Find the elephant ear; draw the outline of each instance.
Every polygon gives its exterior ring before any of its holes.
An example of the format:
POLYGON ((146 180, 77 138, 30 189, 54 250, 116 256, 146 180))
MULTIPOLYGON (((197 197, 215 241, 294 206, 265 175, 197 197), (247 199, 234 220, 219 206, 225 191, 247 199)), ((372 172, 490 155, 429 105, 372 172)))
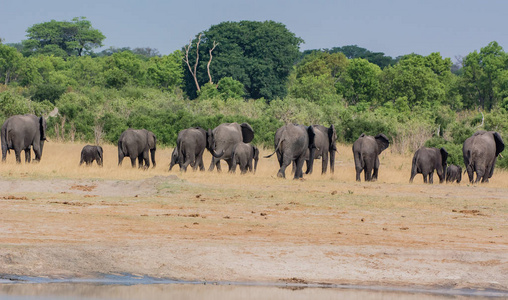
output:
POLYGON ((148 131, 148 143, 149 149, 157 150, 156 149, 156 137, 154 133, 150 131, 148 131))
POLYGON ((309 143, 308 147, 309 149, 314 148, 315 148, 315 131, 313 126, 309 126, 308 128, 307 126, 307 131, 309 139, 309 143))
POLYGON ((337 138, 336 131, 334 125, 332 124, 328 129, 328 136, 330 145, 329 149, 331 150, 329 151, 333 151, 337 150, 336 146, 336 142, 337 138))
POLYGON ((211 129, 207 129, 209 130, 206 133, 206 148, 210 150, 211 148, 212 150, 213 140, 213 131, 211 129))
MULTIPOLYGON (((382 133, 375 136, 375 139, 378 146, 378 155, 383 151, 388 148, 389 144, 389 139, 382 133)), ((365 135, 363 134, 362 134, 361 137, 365 135)))
POLYGON ((448 153, 445 148, 440 148, 440 151, 442 159, 441 165, 444 166, 447 164, 448 153))
POLYGON ((46 122, 43 116, 42 115, 39 119, 40 140, 46 140, 46 122))
POLYGON ((503 151, 505 146, 501 136, 498 132, 494 132, 493 135, 496 145, 496 156, 497 156, 503 151))
POLYGON ((252 127, 247 123, 243 123, 240 125, 242 130, 243 142, 245 143, 249 143, 253 140, 254 136, 254 131, 252 127))

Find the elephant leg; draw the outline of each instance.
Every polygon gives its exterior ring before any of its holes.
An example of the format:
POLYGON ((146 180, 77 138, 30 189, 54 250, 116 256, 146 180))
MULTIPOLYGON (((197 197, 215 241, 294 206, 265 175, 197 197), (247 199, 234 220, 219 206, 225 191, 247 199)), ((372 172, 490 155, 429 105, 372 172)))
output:
POLYGON ((285 178, 285 173, 286 169, 292 162, 293 161, 289 159, 289 155, 284 155, 283 158, 284 158, 281 166, 277 174, 277 177, 284 178, 285 178))
POLYGON ((220 172, 221 171, 220 166, 220 159, 218 158, 212 157, 211 163, 209 168, 208 171, 213 171, 215 166, 216 167, 218 168, 216 169, 220 172))
POLYGON ((433 184, 433 178, 434 172, 432 171, 429 175, 429 184, 433 184))
POLYGON ((30 148, 28 148, 24 150, 25 152, 25 163, 30 163, 31 161, 31 152, 30 148))
POLYGON ((327 172, 328 162, 328 153, 326 150, 323 154, 322 159, 322 174, 325 174, 327 172))
POLYGON ((378 172, 380 164, 379 159, 377 156, 376 157, 373 168, 373 173, 371 181, 377 181, 378 177, 378 172))
POLYGON ((234 161, 233 158, 229 158, 231 159, 227 159, 226 161, 228 165, 228 171, 231 171, 234 165, 235 167, 237 163, 237 162, 234 161))
POLYGON ((374 162, 368 161, 365 162, 364 173, 365 177, 365 181, 372 181, 372 174, 374 167, 374 162))
POLYGON ((422 172, 423 179, 425 184, 426 183, 428 182, 427 178, 427 174, 423 174, 422 172))
POLYGON ((84 160, 84 156, 82 154, 79 165, 81 166, 83 164, 84 160))
POLYGON ((20 164, 21 163, 21 159, 20 154, 21 156, 21 150, 16 150, 15 148, 14 152, 15 150, 16 162, 16 163, 20 164))
POLYGON ((354 154, 354 158, 356 174, 356 180, 357 182, 361 182, 361 176, 360 178, 361 173, 364 168, 364 164, 363 162, 360 154, 355 152, 354 154))
POLYGON ((200 171, 204 171, 205 169, 203 159, 203 152, 200 152, 200 154, 198 154, 196 162, 197 167, 195 168, 199 167, 200 171))
POLYGON ((313 170, 311 169, 313 169, 310 165, 310 161, 308 160, 305 161, 307 168, 305 174, 311 174, 313 170))
POLYGON ((417 172, 417 168, 415 164, 414 163, 411 170, 411 174, 409 182, 412 183, 415 176, 416 176, 417 172))
POLYGON ((471 166, 467 166, 466 169, 470 183, 473 183, 474 177, 474 172, 471 166))
POLYGON ((303 178, 303 167, 305 160, 303 157, 296 159, 296 167, 294 175, 294 179, 298 179, 303 178))
POLYGON ((131 166, 134 168, 136 165, 136 161, 137 157, 133 156, 134 157, 130 157, 131 161, 131 166))
POLYGON ((145 163, 143 167, 144 169, 148 169, 150 166, 150 160, 149 151, 147 150, 142 153, 142 159, 145 163))

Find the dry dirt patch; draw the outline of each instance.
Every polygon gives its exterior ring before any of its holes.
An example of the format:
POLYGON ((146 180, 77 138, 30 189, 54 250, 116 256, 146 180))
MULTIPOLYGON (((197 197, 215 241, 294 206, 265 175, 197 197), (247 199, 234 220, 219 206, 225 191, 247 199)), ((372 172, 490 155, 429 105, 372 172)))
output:
MULTIPOLYGON (((407 184, 408 176, 401 167, 408 158, 389 154, 381 158, 380 181, 375 183, 356 183, 349 149, 341 148, 335 175, 312 174, 303 181, 276 179, 277 163, 272 160, 260 160, 257 173, 244 175, 223 173, 167 171, 171 149, 158 150, 158 167, 147 171, 116 166, 113 147, 105 147, 105 164, 103 168, 93 167, 78 168, 71 157, 70 163, 57 170, 58 177, 53 175, 51 145, 40 164, 29 165, 10 163, 1 166, 10 177, 0 177, 0 274, 63 277, 92 277, 101 274, 129 273, 178 279, 277 282, 281 280, 291 282, 354 284, 366 285, 435 286, 508 289, 508 174, 499 171, 488 185, 439 185, 407 184)), ((63 148, 60 160, 66 161, 65 154, 82 149, 74 145, 58 145, 63 148)))

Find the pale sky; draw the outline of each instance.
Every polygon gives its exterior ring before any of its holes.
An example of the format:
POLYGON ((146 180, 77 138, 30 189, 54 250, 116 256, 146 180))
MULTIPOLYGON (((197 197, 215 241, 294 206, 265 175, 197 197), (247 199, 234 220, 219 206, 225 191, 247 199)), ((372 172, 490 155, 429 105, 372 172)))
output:
POLYGON ((272 20, 284 24, 292 32, 305 41, 299 50, 339 47, 347 45, 357 45, 374 52, 383 52, 391 57, 412 53, 427 55, 433 52, 440 52, 443 57, 450 57, 455 63, 455 56, 464 56, 487 45, 492 41, 497 41, 508 53, 508 0, 420 0, 396 0, 392 1, 372 0, 316 0, 310 1, 290 0, 182 0, 178 1, 166 0, 101 0, 72 1, 66 0, 0 0, 0 37, 7 43, 16 43, 26 38, 26 29, 34 24, 51 21, 69 21, 75 17, 84 16, 106 36, 104 47, 148 47, 157 49, 162 54, 168 54, 183 47, 196 34, 224 21, 239 21, 243 20, 258 21, 272 20))

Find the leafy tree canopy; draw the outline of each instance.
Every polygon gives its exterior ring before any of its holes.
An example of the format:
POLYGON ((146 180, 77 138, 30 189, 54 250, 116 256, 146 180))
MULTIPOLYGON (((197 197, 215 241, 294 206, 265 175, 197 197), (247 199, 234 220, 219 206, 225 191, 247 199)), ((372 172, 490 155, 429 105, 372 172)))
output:
POLYGON ((23 41, 23 53, 27 56, 34 54, 52 54, 56 56, 81 56, 89 52, 94 48, 101 47, 105 36, 98 30, 93 28, 90 21, 83 17, 76 17, 70 21, 59 21, 53 20, 47 22, 36 24, 26 30, 28 39, 23 41))
MULTIPOLYGON (((238 22, 224 22, 213 26, 202 34, 201 42, 199 46, 199 63, 197 69, 197 77, 200 87, 209 81, 207 67, 210 57, 209 50, 213 48, 214 41, 218 44, 212 54, 213 58, 210 67, 210 74, 215 82, 225 77, 230 77, 240 82, 244 85, 247 97, 256 99, 263 98, 269 100, 285 96, 287 92, 287 79, 294 64, 299 55, 299 46, 303 41, 287 29, 285 25, 272 21, 259 22, 255 21, 242 21, 238 22)), ((186 69, 186 87, 188 95, 192 97, 196 97, 196 88, 190 72, 186 69)), ((197 38, 192 41, 189 53, 189 60, 191 65, 195 64, 197 38)))
POLYGON ((315 52, 325 52, 330 54, 337 53, 342 53, 349 59, 361 58, 365 59, 371 63, 378 65, 382 69, 390 65, 393 65, 398 61, 389 56, 387 56, 382 52, 373 52, 364 48, 360 47, 356 45, 348 45, 341 47, 334 47, 330 49, 314 50, 307 50, 302 53, 304 57, 309 54, 315 52))

